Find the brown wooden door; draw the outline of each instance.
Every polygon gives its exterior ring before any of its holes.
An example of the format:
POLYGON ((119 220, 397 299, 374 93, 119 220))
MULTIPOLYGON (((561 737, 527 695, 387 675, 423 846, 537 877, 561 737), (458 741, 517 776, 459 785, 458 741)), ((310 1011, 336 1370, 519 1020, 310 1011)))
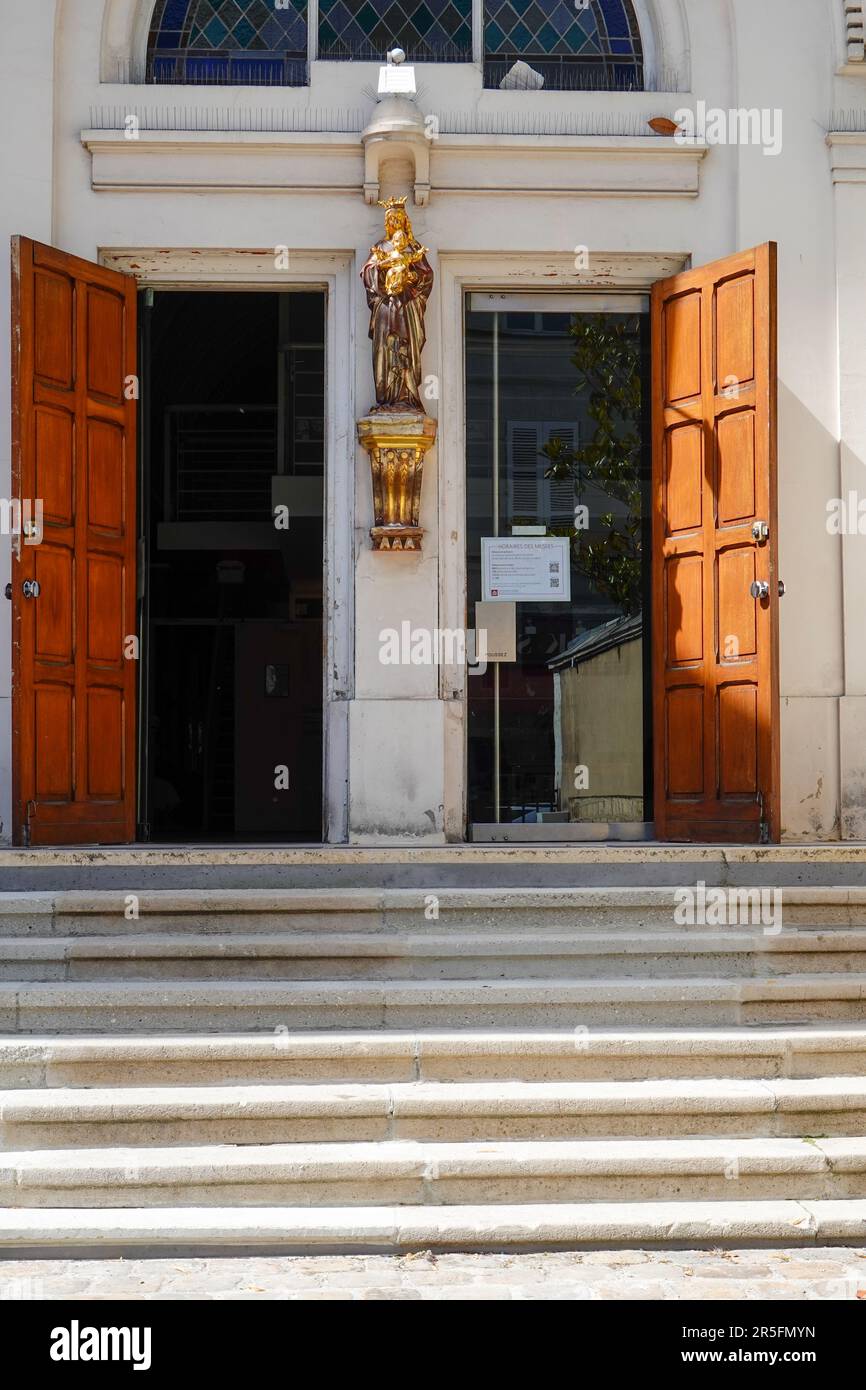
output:
POLYGON ((136 296, 134 279, 23 238, 13 239, 13 492, 22 502, 22 515, 38 516, 37 501, 42 503, 42 536, 18 545, 12 568, 13 638, 13 831, 16 844, 118 843, 135 838, 135 724, 136 650, 128 640, 136 632, 135 531, 136 468, 135 449, 136 296), (36 583, 39 595, 26 597, 24 586, 36 583))
POLYGON ((769 244, 657 283, 652 294, 653 368, 653 647, 655 816, 658 838, 673 840, 747 842, 779 838, 778 586, 776 492, 776 246, 769 244), (755 581, 769 585, 766 598, 754 597, 749 589, 755 581))

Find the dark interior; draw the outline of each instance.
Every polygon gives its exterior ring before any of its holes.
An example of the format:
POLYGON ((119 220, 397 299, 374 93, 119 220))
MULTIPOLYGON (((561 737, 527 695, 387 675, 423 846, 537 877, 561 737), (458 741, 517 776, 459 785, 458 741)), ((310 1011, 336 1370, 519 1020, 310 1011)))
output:
POLYGON ((145 582, 141 602, 142 656, 140 837, 157 841, 321 841, 322 835, 324 332, 324 293, 148 292, 142 296, 142 473, 141 522, 145 582))

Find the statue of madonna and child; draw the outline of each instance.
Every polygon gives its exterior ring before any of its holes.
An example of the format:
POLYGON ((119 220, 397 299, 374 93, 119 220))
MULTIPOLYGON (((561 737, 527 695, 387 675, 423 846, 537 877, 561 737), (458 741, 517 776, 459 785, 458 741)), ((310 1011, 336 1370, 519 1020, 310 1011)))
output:
POLYGON ((372 249, 361 273, 371 314, 368 334, 371 339, 376 402, 370 413, 389 412, 425 412, 420 396, 422 372, 421 356, 426 336, 424 323, 427 301, 433 285, 433 272, 427 260, 428 249, 415 240, 404 197, 388 199, 378 205, 385 209, 385 235, 372 249))
POLYGON ((358 423, 358 439, 370 455, 375 523, 370 534, 376 550, 420 550, 423 531, 419 523, 421 478, 424 455, 436 439, 436 421, 426 414, 421 398, 421 357, 425 342, 425 312, 434 277, 427 258, 429 250, 416 241, 406 209, 406 196, 379 203, 385 213, 384 237, 373 246, 361 272, 370 313, 369 336, 372 341, 372 361, 376 403, 358 423))

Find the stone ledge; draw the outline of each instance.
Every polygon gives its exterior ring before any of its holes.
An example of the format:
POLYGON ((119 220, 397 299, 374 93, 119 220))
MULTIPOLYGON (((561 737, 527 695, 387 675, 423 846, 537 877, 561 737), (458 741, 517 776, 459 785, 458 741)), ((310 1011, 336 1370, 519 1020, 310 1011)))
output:
POLYGON ((69 848, 0 848, 0 869, 49 869, 61 867, 239 866, 420 865, 472 864, 476 865, 517 864, 581 865, 604 864, 714 864, 866 864, 866 842, 789 843, 756 847, 650 843, 632 844, 505 845, 379 846, 320 845, 295 847, 173 846, 140 845, 111 847, 97 846, 69 848))
MULTIPOLYGON (((123 131, 83 129, 80 142, 92 157, 91 186, 95 191, 267 191, 363 195, 364 153, 358 132, 171 131, 142 129, 133 140, 123 131)), ((654 136, 513 135, 483 134, 439 135, 431 151, 431 196, 451 194, 563 195, 697 197, 700 165, 707 153, 707 146, 678 144, 673 138, 654 136)))
POLYGON ((664 1079, 649 1081, 524 1081, 365 1083, 291 1083, 262 1085, 118 1087, 0 1092, 0 1119, 3 1125, 67 1125, 244 1119, 368 1118, 409 1119, 429 1118, 526 1117, 652 1116, 763 1115, 814 1113, 817 1125, 825 1112, 861 1114, 866 1108, 866 1077, 827 1077, 800 1079, 664 1079))
MULTIPOLYGON (((138 914, 267 913, 315 914, 318 918, 334 913, 384 914, 392 912, 423 910, 430 888, 413 888, 233 889, 229 888, 145 889, 135 893, 138 914)), ((537 910, 567 912, 644 909, 671 914, 678 901, 679 887, 494 888, 436 888, 439 912, 467 910, 488 912, 537 910)), ((129 893, 124 889, 63 889, 52 892, 0 892, 0 918, 20 916, 30 918, 106 913, 114 915, 123 910, 129 893)), ((779 888, 781 907, 811 909, 826 907, 839 910, 842 925, 848 923, 847 909, 863 909, 866 904, 866 888, 830 885, 823 887, 779 888)), ((9 851, 9 856, 43 855, 45 851, 9 851)), ((201 863, 195 852, 187 860, 180 850, 180 863, 201 863)), ((143 863, 179 862, 157 858, 143 863)), ((722 892, 749 892, 731 887, 722 892)), ((424 862, 440 862, 425 855, 424 862)), ((357 862, 350 859, 329 862, 357 862)))
POLYGON ((812 1139, 795 1138, 744 1138, 726 1137, 668 1139, 664 1138, 445 1142, 392 1140, 369 1142, 219 1145, 53 1150, 12 1152, 2 1160, 1 1180, 23 1182, 42 1180, 48 1170, 61 1188, 70 1181, 120 1182, 133 1167, 138 1181, 171 1181, 193 1175, 198 1182, 208 1182, 211 1168, 241 1175, 252 1183, 275 1171, 302 1180, 324 1175, 342 1178, 360 1177, 378 1169, 422 1177, 435 1163, 437 1177, 459 1173, 489 1176, 514 1170, 539 1173, 575 1172, 652 1173, 719 1172, 736 1157, 742 1172, 866 1171, 866 1139, 859 1137, 812 1139))
POLYGON ((255 1247, 361 1249, 494 1248, 601 1245, 770 1243, 813 1246, 830 1241, 862 1243, 866 1240, 866 1200, 839 1201, 698 1202, 553 1204, 522 1206, 468 1206, 444 1208, 400 1207, 301 1210, 286 1208, 219 1209, 161 1208, 146 1210, 0 1210, 0 1246, 26 1248, 151 1248, 255 1247))

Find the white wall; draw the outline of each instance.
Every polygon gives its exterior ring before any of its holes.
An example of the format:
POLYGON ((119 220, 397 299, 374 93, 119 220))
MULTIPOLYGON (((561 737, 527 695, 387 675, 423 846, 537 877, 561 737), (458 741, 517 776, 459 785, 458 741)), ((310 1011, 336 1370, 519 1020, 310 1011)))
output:
POLYGON ((780 572, 788 590, 781 604, 781 648, 783 824, 788 836, 831 837, 838 833, 840 793, 838 761, 838 701, 844 689, 840 539, 827 534, 826 498, 838 495, 839 467, 834 215, 825 133, 832 104, 837 35, 826 6, 813 0, 734 0, 738 105, 779 108, 783 116, 783 148, 776 158, 748 146, 738 150, 735 198, 737 244, 745 246, 775 239, 779 247, 779 524, 780 572))

